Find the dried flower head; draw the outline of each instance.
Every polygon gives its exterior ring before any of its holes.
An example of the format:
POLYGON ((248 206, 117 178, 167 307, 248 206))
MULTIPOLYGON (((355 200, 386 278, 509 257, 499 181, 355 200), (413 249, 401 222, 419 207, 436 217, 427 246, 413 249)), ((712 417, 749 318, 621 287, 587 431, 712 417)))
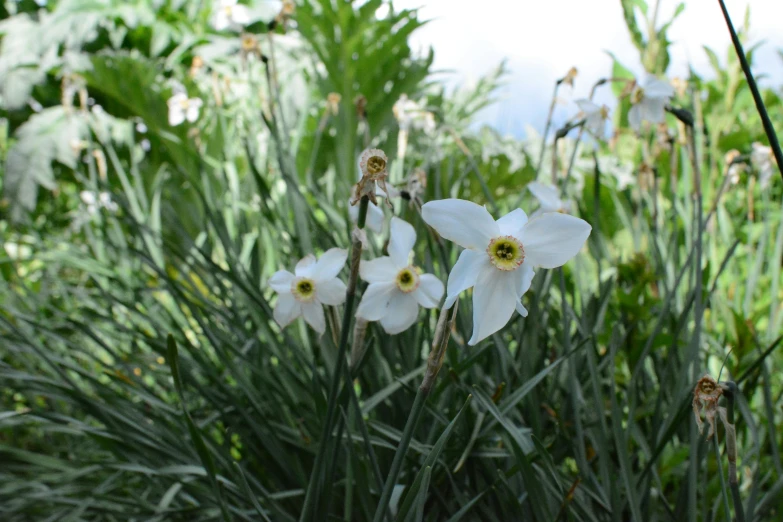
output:
POLYGON ((712 376, 705 374, 697 383, 694 389, 693 408, 695 418, 701 434, 703 430, 703 423, 701 419, 701 410, 704 410, 706 420, 709 425, 708 439, 712 437, 715 431, 715 417, 723 408, 718 407, 718 401, 723 393, 723 389, 712 376))
POLYGON ((261 50, 257 37, 251 33, 243 32, 240 37, 240 54, 243 65, 245 65, 249 56, 254 56, 259 60, 261 60, 263 56, 261 50))
MULTIPOLYGON (((366 149, 361 155, 359 159, 359 169, 361 174, 361 178, 357 184, 355 194, 351 204, 354 205, 364 196, 368 196, 370 200, 377 205, 375 190, 376 184, 388 195, 389 191, 386 185, 388 174, 387 166, 388 162, 386 155, 381 149, 366 149)), ((387 202, 391 207, 391 203, 387 196, 387 202)))
POLYGON ((578 71, 576 67, 571 67, 566 75, 562 78, 561 83, 564 83, 572 87, 574 86, 574 82, 577 75, 578 71))
POLYGON ((746 168, 746 164, 741 159, 741 154, 737 149, 732 149, 725 154, 724 161, 727 167, 726 173, 730 184, 735 185, 739 183, 741 174, 745 172, 746 168))
POLYGON ((339 105, 341 101, 341 94, 334 92, 332 92, 327 95, 327 110, 332 114, 336 116, 339 111, 339 105))
POLYGON ((189 72, 190 77, 195 77, 198 73, 204 66, 204 61, 202 57, 198 55, 195 55, 192 60, 189 72))

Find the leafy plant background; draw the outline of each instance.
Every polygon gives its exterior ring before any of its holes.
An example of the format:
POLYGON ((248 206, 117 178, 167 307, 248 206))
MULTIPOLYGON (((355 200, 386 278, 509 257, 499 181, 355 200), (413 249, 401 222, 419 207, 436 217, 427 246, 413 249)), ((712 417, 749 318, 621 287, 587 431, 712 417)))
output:
MULTIPOLYGON (((709 48, 715 79, 690 76, 673 103, 695 115, 695 139, 690 143, 684 126, 669 115, 669 137, 635 136, 626 130, 628 98, 620 98, 614 117, 617 138, 599 146, 572 133, 554 145, 534 135, 520 142, 475 124, 477 111, 490 104, 505 72, 502 65, 472 88, 448 92, 430 78, 432 56, 412 53, 407 37, 424 23, 414 11, 392 9, 383 20, 374 16, 381 0, 360 3, 326 0, 299 3, 292 18, 269 29, 280 4, 262 0, 253 3, 251 32, 268 62, 242 55, 239 35, 210 28, 211 3, 177 0, 10 2, 0 5, 0 167, 2 174, 0 353, 0 514, 4 520, 297 520, 308 484, 326 405, 340 311, 334 309, 328 333, 320 339, 298 321, 282 332, 272 319, 273 293, 264 285, 269 276, 309 252, 350 245, 347 206, 358 154, 367 144, 385 149, 398 184, 420 169, 427 175, 423 201, 456 196, 502 211, 535 206, 523 187, 534 178, 551 179, 553 161, 561 183, 593 230, 586 251, 566 267, 540 275, 525 300, 529 313, 474 349, 466 346, 471 316, 469 296, 463 297, 442 372, 415 435, 391 502, 398 520, 731 520, 722 429, 717 446, 700 438, 691 414, 692 386, 705 371, 739 382, 738 439, 740 486, 747 520, 779 520, 783 508, 780 354, 783 242, 780 178, 761 188, 756 168, 745 160, 738 184, 724 183, 731 149, 747 159, 753 142, 766 140, 734 53, 728 49, 725 68, 709 48), (403 94, 422 103, 436 118, 436 132, 410 131, 405 149, 391 106, 403 94), (205 102, 198 122, 169 127, 166 103, 178 83, 205 102), (89 213, 79 196, 82 191, 109 192, 120 210, 89 213), (336 113, 326 103, 331 92, 341 95, 336 113), (357 111, 357 98, 366 100, 366 120, 357 111), (635 181, 626 187, 617 180, 630 173, 635 181)), ((432 310, 407 332, 390 337, 371 324, 364 347, 353 346, 354 402, 345 400, 320 489, 318 516, 338 520, 370 520, 423 371, 437 316, 432 310)), ((619 2, 646 71, 664 75, 669 61, 667 29, 640 0, 619 2)), ((418 228, 417 260, 445 281, 458 252, 429 233, 414 205, 400 198, 393 211, 418 228)), ((783 128, 779 86, 763 92, 774 125, 783 128)), ((607 77, 631 76, 617 61, 607 77)), ((370 244, 375 256, 383 252, 384 236, 370 244)))

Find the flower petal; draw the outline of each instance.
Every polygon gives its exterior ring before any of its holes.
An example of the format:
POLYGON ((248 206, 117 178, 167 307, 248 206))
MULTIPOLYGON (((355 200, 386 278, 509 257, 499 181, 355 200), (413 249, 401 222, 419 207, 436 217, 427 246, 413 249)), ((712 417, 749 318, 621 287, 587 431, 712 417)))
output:
POLYGON ((408 294, 401 292, 395 292, 392 296, 386 312, 380 321, 381 325, 388 334, 397 334, 403 332, 416 322, 418 315, 418 304, 416 299, 412 294, 408 294))
POLYGON ((528 315, 528 311, 520 301, 517 301, 516 306, 516 311, 523 317, 527 317, 528 315))
POLYGON ((444 292, 444 286, 441 280, 431 274, 422 274, 420 277, 420 283, 418 288, 413 293, 414 296, 419 304, 426 308, 432 308, 437 307, 444 292))
POLYGON ((516 271, 502 271, 490 266, 481 272, 474 288, 473 301, 473 334, 468 344, 472 346, 501 329, 506 325, 516 309, 516 304, 519 300, 517 296, 517 289, 515 285, 516 271))
POLYGON ((521 231, 524 226, 528 221, 528 217, 524 211, 520 209, 516 209, 499 218, 496 222, 499 228, 500 235, 509 235, 518 238, 521 231))
POLYGON ((583 220, 566 214, 554 213, 547 213, 529 222, 523 229, 520 239, 525 251, 525 263, 531 266, 541 266, 545 268, 553 268, 561 266, 577 254, 584 244, 591 231, 591 226, 583 220))
POLYGON ((305 320, 317 333, 322 334, 325 332, 326 325, 323 307, 320 303, 314 301, 302 304, 302 314, 305 320))
MULTIPOLYGON (((382 209, 378 206, 370 202, 369 205, 366 220, 366 225, 369 229, 378 234, 382 232, 384 221, 384 214, 382 209)), ((358 220, 358 206, 351 206, 350 209, 355 209, 356 213, 356 217, 355 220, 358 220)))
POLYGON ((391 218, 390 235, 388 250, 389 256, 394 263, 396 267, 401 268, 408 266, 410 254, 416 241, 416 232, 412 225, 405 221, 396 217, 391 218))
POLYGON ((359 269, 359 274, 362 279, 369 283, 384 283, 393 282, 399 270, 389 256, 384 256, 367 261, 361 261, 359 269))
POLYGON ((369 321, 377 321, 383 317, 388 313, 387 309, 392 296, 397 293, 395 283, 373 283, 368 286, 363 295, 355 316, 369 321))
POLYGON ((426 203, 422 208, 422 216, 425 222, 435 229, 442 237, 455 243, 465 248, 484 250, 492 239, 499 235, 499 229, 493 218, 484 207, 468 201, 457 199, 445 199, 426 203))
POLYGON ((346 299, 346 286, 344 282, 337 278, 333 278, 331 279, 318 281, 316 284, 316 299, 323 304, 335 306, 343 303, 346 299))
POLYGON ((295 268, 295 275, 301 277, 311 277, 312 275, 313 267, 315 266, 316 260, 315 256, 313 254, 309 254, 298 262, 295 268))
POLYGON ((669 98, 673 96, 675 92, 674 87, 668 82, 659 80, 652 76, 648 76, 643 84, 644 94, 645 98, 669 98))
POLYGON ((581 111, 587 116, 600 111, 600 106, 591 101, 587 99, 578 99, 580 100, 575 100, 575 102, 581 111))
POLYGON ((480 272, 484 269, 492 266, 486 253, 472 250, 464 250, 460 255, 456 263, 450 272, 447 285, 447 297, 443 307, 450 308, 454 303, 461 292, 474 286, 480 272))
POLYGON ((249 11, 246 6, 240 4, 236 4, 231 10, 231 18, 233 23, 241 25, 245 25, 249 24, 250 20, 250 16, 249 11))
POLYGON ((271 276, 267 284, 274 290, 279 293, 291 293, 291 284, 295 275, 285 270, 280 270, 271 276))
POLYGON ((337 248, 331 248, 324 253, 318 260, 312 270, 312 277, 317 281, 321 281, 331 279, 337 276, 345 265, 348 255, 348 250, 337 248))
POLYGON ((280 294, 274 309, 274 318, 281 328, 284 328, 302 314, 302 308, 299 302, 290 294, 280 294))
POLYGON ((636 104, 631 107, 628 113, 628 120, 629 124, 634 130, 638 131, 641 127, 642 117, 641 108, 639 104, 636 104))
POLYGON ((516 283, 515 287, 517 290, 518 299, 522 297, 529 289, 532 283, 532 281, 535 275, 532 264, 528 262, 524 262, 514 273, 516 276, 516 283))
POLYGON ((169 107, 168 118, 170 126, 175 126, 179 125, 185 121, 185 112, 181 107, 177 106, 178 107, 169 107))
POLYGON ((531 182, 526 186, 529 190, 539 201, 544 212, 551 211, 556 211, 560 209, 562 205, 557 189, 555 187, 537 182, 531 182))

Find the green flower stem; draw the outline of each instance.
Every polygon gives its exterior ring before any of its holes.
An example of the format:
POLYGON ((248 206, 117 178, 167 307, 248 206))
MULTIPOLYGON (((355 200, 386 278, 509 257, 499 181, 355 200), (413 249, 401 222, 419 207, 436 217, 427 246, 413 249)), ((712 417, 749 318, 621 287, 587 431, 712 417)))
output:
MULTIPOLYGON (((353 311, 362 247, 361 241, 354 236, 352 243, 351 254, 350 274, 346 294, 345 306, 338 349, 328 397, 327 412, 322 431, 318 450, 306 492, 303 509, 300 518, 302 522, 309 520, 313 517, 314 509, 318 502, 318 498, 322 485, 323 471, 327 447, 336 418, 340 384, 343 379, 342 373, 344 368, 353 311)), ((361 230, 365 227, 369 201, 368 196, 363 196, 360 201, 359 214, 356 227, 361 230)))
POLYGON ((414 403, 409 414, 400 442, 397 449, 372 522, 381 522, 387 509, 393 490, 401 469, 404 458, 416 427, 420 420, 427 399, 433 387, 439 371, 442 365, 452 326, 455 319, 458 306, 456 304, 451 308, 452 312, 451 320, 447 320, 449 309, 442 309, 438 322, 424 377, 415 397, 414 403))
POLYGON ((755 104, 761 118, 764 129, 776 160, 779 172, 783 178, 783 152, 768 114, 747 60, 741 43, 735 30, 724 2, 723 0, 718 0, 728 27, 734 47, 744 74, 751 91, 755 104))
POLYGON ((729 483, 734 505, 736 522, 745 522, 744 510, 740 496, 736 464, 737 457, 736 442, 735 419, 735 399, 739 392, 736 383, 732 381, 724 382, 724 395, 727 400, 727 419, 729 426, 725 426, 726 430, 726 439, 727 457, 729 464, 729 483))

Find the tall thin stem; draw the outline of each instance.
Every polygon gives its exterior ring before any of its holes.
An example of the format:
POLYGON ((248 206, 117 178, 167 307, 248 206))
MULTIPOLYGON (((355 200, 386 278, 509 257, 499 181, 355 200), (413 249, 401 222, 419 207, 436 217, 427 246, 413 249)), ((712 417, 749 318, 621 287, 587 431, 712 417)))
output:
MULTIPOLYGON (((345 306, 334 372, 332 378, 328 398, 327 411, 321 435, 320 442, 305 496, 304 504, 300 519, 303 522, 310 519, 313 515, 313 509, 318 503, 318 497, 323 483, 322 478, 326 452, 336 417, 339 392, 339 388, 343 378, 342 373, 344 369, 349 335, 351 331, 351 323, 361 256, 362 244, 358 237, 354 237, 352 243, 350 273, 346 294, 345 306)), ((368 196, 363 196, 360 201, 359 214, 356 227, 361 230, 365 225, 369 201, 368 196)))
POLYGON ((763 101, 747 60, 741 43, 732 23, 727 9, 723 0, 718 0, 724 17, 728 27, 734 47, 744 74, 751 91, 757 110, 761 118, 764 129, 776 160, 779 172, 783 178, 783 152, 772 124, 767 112, 763 101))
POLYGON ((442 309, 436 329, 425 373, 416 395, 399 444, 396 451, 389 474, 386 479, 381 497, 372 522, 381 522, 387 509, 393 490, 401 469, 403 461, 415 429, 419 422, 427 399, 433 387, 440 369, 442 365, 452 326, 456 316, 458 306, 456 302, 452 308, 451 319, 447 320, 450 309, 442 309))

